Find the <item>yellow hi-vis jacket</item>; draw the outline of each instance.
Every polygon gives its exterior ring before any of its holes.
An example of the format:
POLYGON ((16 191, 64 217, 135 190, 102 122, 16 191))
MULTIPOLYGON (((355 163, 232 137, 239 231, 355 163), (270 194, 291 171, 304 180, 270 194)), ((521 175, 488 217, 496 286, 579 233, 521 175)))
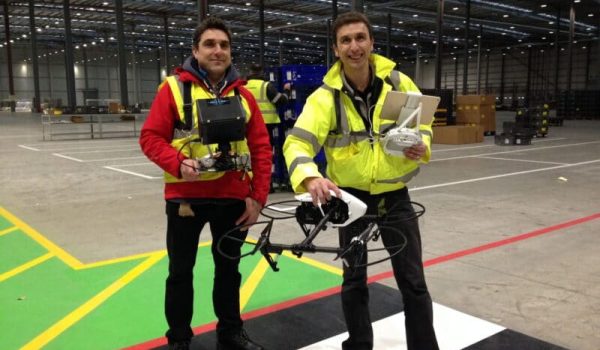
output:
POLYGON ((263 117, 265 124, 275 124, 280 123, 280 119, 277 110, 276 106, 268 99, 267 92, 267 87, 270 82, 259 79, 249 79, 247 82, 246 87, 252 94, 256 100, 263 117))
MULTIPOLYGON (((395 121, 380 119, 383 102, 388 91, 392 90, 390 76, 395 66, 394 62, 382 56, 371 54, 370 61, 375 75, 384 81, 382 90, 375 105, 371 109, 373 136, 369 135, 360 114, 356 110, 350 96, 342 91, 341 62, 336 62, 323 78, 324 85, 311 94, 308 98, 302 112, 284 143, 284 154, 289 171, 291 183, 295 192, 307 192, 303 185, 303 180, 309 177, 322 177, 313 158, 323 146, 327 162, 327 177, 340 187, 348 187, 376 194, 402 189, 407 182, 419 172, 419 162, 386 154, 379 140, 380 136, 395 121), (339 129, 336 120, 336 110, 334 95, 335 90, 339 90, 340 116, 341 124, 339 129)), ((430 125, 420 125, 420 133, 427 150, 421 161, 425 163, 429 161, 431 153, 432 130, 430 125)), ((418 88, 409 77, 394 70, 400 75, 400 80, 398 90, 402 92, 419 92, 418 88)))
MULTIPOLYGON (((209 154, 210 152, 215 153, 218 146, 217 144, 204 145, 199 138, 199 130, 197 105, 193 102, 199 99, 212 99, 216 97, 208 91, 195 84, 191 84, 191 90, 192 112, 193 126, 191 131, 186 131, 179 129, 175 129, 171 143, 172 147, 181 151, 182 155, 181 160, 186 157, 199 159, 209 154)), ((185 125, 184 102, 183 95, 183 83, 175 76, 168 76, 165 81, 168 83, 175 101, 180 119, 183 125, 185 125)), ((239 154, 250 154, 249 148, 246 139, 242 141, 231 142, 231 150, 239 154)), ((221 177, 226 173, 222 171, 220 172, 207 172, 199 174, 199 180, 213 180, 221 177)), ((176 178, 167 172, 164 172, 164 179, 166 183, 185 182, 185 180, 176 178)), ((240 97, 247 123, 251 114, 246 100, 240 97)), ((232 90, 226 96, 234 96, 236 91, 232 90)))

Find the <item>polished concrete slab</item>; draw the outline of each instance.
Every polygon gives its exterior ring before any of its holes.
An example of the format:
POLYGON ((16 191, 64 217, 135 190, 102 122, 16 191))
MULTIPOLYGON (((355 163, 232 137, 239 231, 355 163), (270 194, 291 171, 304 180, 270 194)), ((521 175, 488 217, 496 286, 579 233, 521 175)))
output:
MULTIPOLYGON (((434 301, 460 311, 559 346, 572 349, 597 349, 600 342, 600 216, 600 121, 568 119, 562 127, 552 127, 547 138, 534 139, 531 146, 496 146, 490 136, 483 143, 467 145, 434 145, 432 160, 410 184, 412 198, 428 209, 421 220, 427 279, 434 301)), ((19 217, 55 243, 84 262, 92 262, 164 249, 165 218, 160 170, 142 155, 135 138, 116 138, 42 141, 40 117, 35 115, 3 112, 0 117, 0 205, 19 217)), ((277 222, 272 238, 287 242, 299 241, 301 234, 294 222, 277 222)), ((370 275, 389 286, 396 284, 389 276, 390 264, 384 263, 370 267, 370 275)), ((323 244, 337 244, 337 234, 328 230, 319 237, 323 244)), ((330 254, 315 254, 309 257, 340 267, 330 254)), ((292 198, 290 193, 276 193, 269 198, 273 201, 292 198)), ((513 117, 512 113, 498 112, 498 124, 513 117)))

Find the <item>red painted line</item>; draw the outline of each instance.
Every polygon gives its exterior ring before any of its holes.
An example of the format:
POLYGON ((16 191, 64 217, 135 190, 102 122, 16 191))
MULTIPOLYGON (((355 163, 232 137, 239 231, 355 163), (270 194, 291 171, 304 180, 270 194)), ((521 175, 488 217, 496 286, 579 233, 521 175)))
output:
MULTIPOLYGON (((542 235, 590 221, 600 218, 600 212, 586 217, 576 219, 555 225, 511 237, 501 240, 466 249, 428 260, 424 262, 424 266, 428 267, 459 258, 495 248, 542 235)), ((375 282, 387 278, 393 277, 393 271, 389 271, 369 277, 369 283, 375 282)))
MULTIPOLYGON (((562 223, 504 239, 459 251, 425 261, 423 266, 428 267, 459 258, 521 241, 580 224, 600 218, 600 212, 586 217, 576 219, 562 223)), ((341 287, 337 286, 328 289, 294 299, 269 306, 246 313, 242 315, 243 320, 247 320, 285 309, 314 300, 339 293, 341 287)), ((162 337, 145 342, 140 344, 125 348, 123 350, 147 350, 167 344, 166 338, 162 337)), ((214 322, 197 327, 193 329, 195 335, 202 334, 214 330, 216 326, 216 322, 214 322)), ((369 277, 368 283, 376 282, 388 278, 393 277, 393 271, 388 271, 369 277)))

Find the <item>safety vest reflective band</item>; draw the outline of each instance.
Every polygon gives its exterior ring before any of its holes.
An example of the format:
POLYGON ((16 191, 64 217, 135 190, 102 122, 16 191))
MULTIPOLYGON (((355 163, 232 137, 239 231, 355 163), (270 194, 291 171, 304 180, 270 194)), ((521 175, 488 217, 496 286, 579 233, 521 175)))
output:
MULTIPOLYGON (((211 153, 215 153, 218 147, 218 144, 203 145, 199 137, 198 113, 196 103, 192 103, 192 125, 190 130, 185 130, 186 124, 184 109, 184 99, 183 94, 184 90, 183 83, 179 80, 177 76, 169 76, 166 79, 176 104, 180 122, 173 131, 173 139, 170 145, 181 153, 180 162, 186 157, 199 159, 211 153)), ((208 91, 196 84, 191 84, 191 101, 195 101, 199 99, 212 99, 216 97, 208 91)), ((239 154, 250 154, 249 148, 246 139, 242 141, 230 142, 231 150, 239 154)), ((213 180, 224 175, 225 172, 212 172, 208 173, 201 173, 198 180, 213 180)), ((240 96, 247 123, 251 114, 247 101, 240 96)), ((184 181, 173 176, 165 171, 164 176, 165 182, 171 183, 184 181)), ((226 96, 236 96, 235 91, 230 91, 226 96)))
POLYGON ((270 82, 257 79, 249 79, 245 87, 252 93, 256 100, 264 120, 266 124, 273 124, 280 123, 280 119, 277 110, 276 106, 268 100, 267 93, 267 87, 270 82))

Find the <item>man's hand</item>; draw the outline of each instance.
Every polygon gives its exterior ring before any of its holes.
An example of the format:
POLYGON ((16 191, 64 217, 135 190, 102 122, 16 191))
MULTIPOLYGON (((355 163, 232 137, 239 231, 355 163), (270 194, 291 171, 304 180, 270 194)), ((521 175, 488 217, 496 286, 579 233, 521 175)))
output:
POLYGON ((283 89, 287 91, 291 90, 291 84, 288 82, 286 82, 285 84, 284 82, 283 89))
POLYGON ((199 164, 197 160, 193 159, 184 159, 180 165, 180 171, 182 178, 186 181, 197 181, 198 179, 199 173, 197 169, 199 168, 199 164))
POLYGON ((418 161, 421 157, 425 155, 427 149, 424 143, 423 142, 419 142, 419 143, 407 148, 403 151, 406 158, 416 161, 418 161))
POLYGON ((259 202, 250 197, 246 197, 245 200, 246 208, 242 215, 236 220, 235 224, 238 225, 244 224, 245 225, 249 225, 242 228, 241 227, 241 231, 247 231, 251 224, 256 222, 260 214, 262 207, 259 202))
POLYGON ((333 190, 337 197, 341 199, 341 193, 338 187, 330 180, 325 178, 315 177, 311 177, 304 179, 303 184, 312 197, 313 204, 317 207, 320 203, 324 203, 331 200, 331 194, 328 190, 333 190))

